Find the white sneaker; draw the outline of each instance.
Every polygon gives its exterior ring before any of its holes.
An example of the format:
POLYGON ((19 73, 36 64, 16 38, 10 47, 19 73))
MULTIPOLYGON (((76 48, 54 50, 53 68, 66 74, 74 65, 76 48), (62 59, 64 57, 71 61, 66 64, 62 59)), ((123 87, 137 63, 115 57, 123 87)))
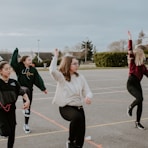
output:
POLYGON ((9 137, 7 136, 1 136, 0 134, 0 139, 7 139, 9 137))
POLYGON ((26 134, 30 133, 31 132, 29 127, 28 124, 24 124, 23 129, 26 134))
POLYGON ((67 141, 66 144, 66 148, 69 148, 69 141, 67 141))
POLYGON ((22 110, 23 113, 25 117, 30 117, 30 114, 28 109, 24 110, 22 110))

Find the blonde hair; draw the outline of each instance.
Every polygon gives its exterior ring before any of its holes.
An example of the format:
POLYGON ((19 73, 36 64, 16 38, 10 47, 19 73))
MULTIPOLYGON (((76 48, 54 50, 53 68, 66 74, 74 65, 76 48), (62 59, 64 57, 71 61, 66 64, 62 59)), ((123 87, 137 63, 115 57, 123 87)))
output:
POLYGON ((143 46, 139 45, 134 51, 135 58, 135 62, 136 66, 142 66, 140 65, 144 64, 145 56, 143 49, 143 46))
MULTIPOLYGON (((65 80, 70 81, 71 81, 70 66, 71 68, 72 59, 75 59, 75 57, 71 56, 64 56, 61 61, 59 67, 59 71, 61 71, 65 78, 65 80)), ((75 72, 74 74, 77 76, 78 76, 78 73, 75 72)))

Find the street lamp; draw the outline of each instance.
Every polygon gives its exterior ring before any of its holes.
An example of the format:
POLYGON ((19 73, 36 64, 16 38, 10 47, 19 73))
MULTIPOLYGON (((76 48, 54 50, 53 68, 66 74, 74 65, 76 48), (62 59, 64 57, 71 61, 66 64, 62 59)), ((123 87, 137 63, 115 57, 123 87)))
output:
POLYGON ((85 64, 87 60, 87 42, 85 42, 85 64))
POLYGON ((88 49, 87 45, 88 41, 88 37, 86 37, 85 46, 85 64, 87 61, 87 49, 88 51, 87 47, 88 49))
POLYGON ((38 56, 37 54, 38 60, 38 64, 39 62, 39 44, 40 40, 39 39, 37 40, 38 44, 38 56))

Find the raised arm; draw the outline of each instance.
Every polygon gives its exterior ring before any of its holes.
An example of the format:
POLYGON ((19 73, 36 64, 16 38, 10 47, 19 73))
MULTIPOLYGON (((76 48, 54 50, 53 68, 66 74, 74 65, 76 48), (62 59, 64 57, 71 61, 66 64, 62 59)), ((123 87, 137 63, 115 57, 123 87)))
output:
POLYGON ((58 49, 55 49, 54 52, 54 56, 58 58, 59 54, 59 53, 58 49))
POLYGON ((12 66, 15 71, 19 70, 18 69, 18 64, 19 66, 18 59, 18 48, 16 48, 13 53, 11 59, 10 65, 12 66))
POLYGON ((59 53, 58 49, 55 49, 54 52, 54 56, 52 60, 49 68, 49 72, 53 79, 57 81, 63 81, 64 80, 64 76, 63 75, 57 68, 57 62, 59 54, 59 53))
POLYGON ((130 31, 128 31, 128 39, 131 40, 132 40, 132 36, 130 31))
POLYGON ((130 31, 128 31, 128 51, 132 51, 133 50, 132 45, 132 36, 130 31))
POLYGON ((130 65, 131 68, 131 65, 129 64, 133 63, 134 63, 134 58, 135 58, 133 53, 132 40, 132 36, 130 31, 128 31, 128 65, 130 65))

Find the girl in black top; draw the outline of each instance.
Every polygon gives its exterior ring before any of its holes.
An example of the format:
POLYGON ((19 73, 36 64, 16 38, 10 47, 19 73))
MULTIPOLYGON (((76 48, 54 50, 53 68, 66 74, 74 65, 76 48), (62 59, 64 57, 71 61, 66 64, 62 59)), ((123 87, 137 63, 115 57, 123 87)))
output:
POLYGON ((8 137, 8 139, 7 148, 13 148, 15 137, 16 118, 15 110, 16 108, 15 104, 19 95, 22 95, 25 102, 23 105, 23 109, 28 109, 30 104, 29 98, 28 97, 26 93, 21 88, 19 84, 16 80, 12 79, 10 79, 11 69, 10 65, 5 61, 4 61, 0 63, 0 76, 1 74, 0 81, 0 118, 0 135, 8 137), (6 103, 6 100, 9 100, 10 103, 6 103), (5 101, 5 105, 4 103, 5 101))

